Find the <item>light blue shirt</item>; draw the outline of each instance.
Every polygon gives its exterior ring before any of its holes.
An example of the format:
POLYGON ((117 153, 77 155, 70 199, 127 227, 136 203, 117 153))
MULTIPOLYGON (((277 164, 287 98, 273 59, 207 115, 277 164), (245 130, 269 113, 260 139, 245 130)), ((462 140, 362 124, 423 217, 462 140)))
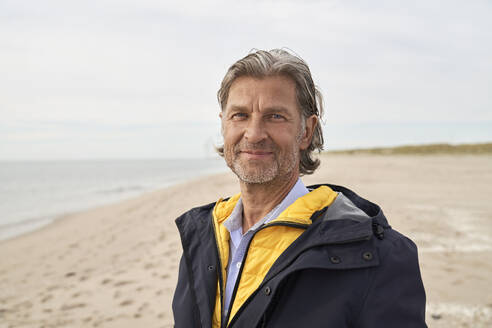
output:
POLYGON ((283 211, 300 197, 310 192, 299 178, 298 180, 284 199, 263 218, 255 224, 244 234, 242 232, 242 213, 243 209, 242 198, 239 199, 230 215, 223 224, 230 233, 229 250, 229 260, 227 268, 227 274, 224 305, 223 315, 227 314, 235 284, 246 252, 247 247, 255 231, 263 225, 275 219, 283 211))

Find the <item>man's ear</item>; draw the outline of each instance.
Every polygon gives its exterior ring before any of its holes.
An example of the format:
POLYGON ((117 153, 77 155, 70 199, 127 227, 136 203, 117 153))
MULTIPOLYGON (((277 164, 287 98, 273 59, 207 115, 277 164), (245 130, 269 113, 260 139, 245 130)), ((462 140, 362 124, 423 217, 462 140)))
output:
POLYGON ((311 142, 314 132, 314 131, 318 124, 318 119, 316 115, 311 115, 311 116, 305 119, 305 128, 302 136, 301 141, 299 146, 301 150, 304 150, 308 148, 311 142))
POLYGON ((223 117, 222 111, 220 111, 219 114, 220 119, 224 118, 223 117))

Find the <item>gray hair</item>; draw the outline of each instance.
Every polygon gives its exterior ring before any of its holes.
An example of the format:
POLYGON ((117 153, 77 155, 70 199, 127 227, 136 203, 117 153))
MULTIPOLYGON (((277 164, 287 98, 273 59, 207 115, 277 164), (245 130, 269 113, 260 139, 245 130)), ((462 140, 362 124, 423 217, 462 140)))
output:
MULTIPOLYGON (((301 110, 303 126, 306 118, 316 114, 318 120, 311 142, 307 149, 301 150, 300 155, 299 171, 301 175, 308 174, 312 174, 320 164, 320 160, 312 157, 313 151, 318 150, 319 153, 323 148, 323 136, 321 127, 319 123, 323 115, 323 106, 321 93, 314 83, 308 66, 305 61, 298 56, 281 49, 274 49, 269 51, 259 50, 255 50, 243 58, 234 63, 228 70, 217 93, 217 97, 222 111, 226 108, 229 93, 231 86, 236 79, 243 76, 249 76, 257 78, 280 75, 291 78, 296 83, 296 93, 298 105, 301 110)), ((224 147, 222 146, 216 148, 220 156, 224 156, 224 147)))

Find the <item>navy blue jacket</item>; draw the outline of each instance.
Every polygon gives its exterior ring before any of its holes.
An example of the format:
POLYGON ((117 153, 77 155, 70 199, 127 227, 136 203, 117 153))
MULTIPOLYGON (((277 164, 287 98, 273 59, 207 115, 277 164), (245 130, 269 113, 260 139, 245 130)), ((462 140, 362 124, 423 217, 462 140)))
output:
MULTIPOLYGON (((258 327, 287 328, 292 327, 379 328, 383 327, 414 328, 425 327, 425 293, 420 273, 416 246, 411 240, 391 228, 379 206, 367 201, 344 187, 328 185, 332 189, 340 193, 339 202, 313 214, 313 223, 275 262, 260 286, 243 305, 227 327, 258 327)), ((187 211, 176 220, 183 246, 183 255, 180 262, 179 277, 173 301, 175 328, 211 327, 218 279, 220 279, 217 249, 212 222, 213 203, 187 211)))

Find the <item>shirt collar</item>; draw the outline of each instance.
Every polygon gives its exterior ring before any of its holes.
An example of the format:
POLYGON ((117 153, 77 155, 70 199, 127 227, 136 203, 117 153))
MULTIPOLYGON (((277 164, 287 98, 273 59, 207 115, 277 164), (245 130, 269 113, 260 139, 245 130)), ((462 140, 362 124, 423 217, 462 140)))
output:
MULTIPOLYGON (((259 228, 261 226, 273 220, 300 197, 308 193, 309 191, 302 182, 300 177, 284 199, 263 218, 251 227, 244 235, 259 228)), ((240 242, 236 239, 242 237, 242 213, 243 209, 242 198, 239 198, 233 210, 228 218, 223 223, 224 225, 230 233, 231 239, 235 245, 240 242)))

